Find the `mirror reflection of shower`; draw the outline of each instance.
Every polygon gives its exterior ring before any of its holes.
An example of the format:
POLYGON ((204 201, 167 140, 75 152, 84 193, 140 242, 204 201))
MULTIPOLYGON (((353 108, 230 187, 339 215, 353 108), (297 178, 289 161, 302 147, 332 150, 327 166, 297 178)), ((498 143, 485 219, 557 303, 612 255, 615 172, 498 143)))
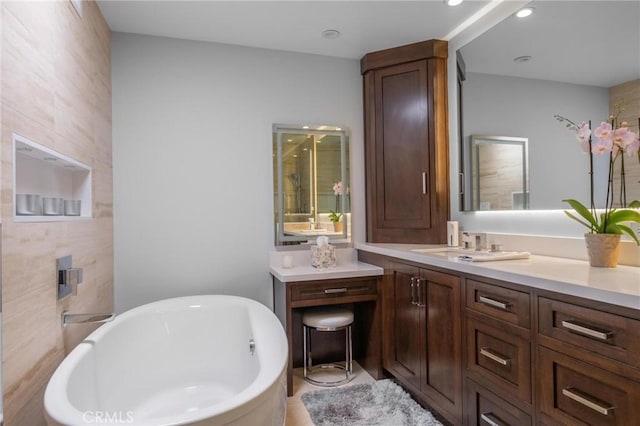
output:
POLYGON ((301 204, 301 191, 300 172, 290 173, 289 178, 294 189, 295 197, 295 203, 296 207, 294 213, 302 213, 301 204))

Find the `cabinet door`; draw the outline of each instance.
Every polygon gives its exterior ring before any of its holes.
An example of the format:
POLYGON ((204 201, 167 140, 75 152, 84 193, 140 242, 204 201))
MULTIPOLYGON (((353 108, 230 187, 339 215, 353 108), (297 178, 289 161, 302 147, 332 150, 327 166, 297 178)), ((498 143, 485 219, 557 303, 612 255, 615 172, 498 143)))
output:
POLYGON ((461 318, 460 279, 456 276, 429 270, 421 270, 420 289, 423 293, 420 300, 426 311, 426 355, 423 359, 422 391, 431 398, 440 406, 448 411, 458 419, 462 418, 462 381, 461 372, 462 368, 461 337, 461 318))
POLYGON ((377 174, 375 184, 376 197, 378 201, 376 208, 378 226, 384 228, 429 228, 431 224, 431 213, 428 184, 430 168, 430 156, 428 138, 427 71, 426 60, 375 70, 375 113, 376 133, 375 142, 377 174))
POLYGON ((365 153, 367 204, 367 240, 371 242, 426 243, 444 243, 446 239, 446 223, 449 213, 448 153, 446 131, 446 60, 430 58, 377 69, 365 73, 365 153))
POLYGON ((396 374, 418 389, 420 388, 421 362, 422 347, 424 343, 421 332, 420 321, 421 310, 417 307, 417 296, 416 279, 418 275, 418 269, 410 266, 400 265, 394 272, 394 280, 393 289, 394 293, 393 302, 392 328, 393 332, 391 354, 391 367, 396 374))

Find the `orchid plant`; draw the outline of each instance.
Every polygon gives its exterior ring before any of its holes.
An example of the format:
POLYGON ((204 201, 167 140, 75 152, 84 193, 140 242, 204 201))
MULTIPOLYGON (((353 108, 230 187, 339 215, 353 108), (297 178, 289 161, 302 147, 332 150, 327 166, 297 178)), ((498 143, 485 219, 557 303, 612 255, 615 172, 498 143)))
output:
POLYGON ((567 128, 575 132, 576 138, 580 141, 583 151, 589 155, 590 194, 591 198, 590 209, 575 199, 568 199, 562 200, 571 206, 577 215, 565 210, 566 215, 588 228, 590 233, 605 234, 627 234, 640 246, 640 241, 631 228, 624 224, 631 222, 640 223, 640 212, 634 209, 640 208, 640 200, 635 200, 627 204, 626 195, 625 168, 625 156, 636 157, 640 160, 640 140, 637 134, 629 130, 627 122, 619 122, 618 117, 623 108, 618 104, 616 114, 609 117, 610 122, 603 122, 591 132, 591 123, 583 122, 579 124, 559 115, 554 116, 559 121, 565 123, 567 128), (593 155, 609 155, 609 165, 606 201, 604 211, 598 214, 595 207, 594 198, 593 155), (615 165, 620 161, 620 182, 619 203, 622 208, 614 208, 614 181, 615 165), (592 136, 596 139, 594 143, 592 136))
POLYGON ((331 210, 329 216, 329 220, 333 222, 338 222, 342 216, 342 213, 337 213, 340 209, 340 198, 344 193, 349 194, 349 188, 346 186, 346 190, 342 181, 334 182, 333 188, 334 194, 336 197, 336 206, 335 211, 331 210))

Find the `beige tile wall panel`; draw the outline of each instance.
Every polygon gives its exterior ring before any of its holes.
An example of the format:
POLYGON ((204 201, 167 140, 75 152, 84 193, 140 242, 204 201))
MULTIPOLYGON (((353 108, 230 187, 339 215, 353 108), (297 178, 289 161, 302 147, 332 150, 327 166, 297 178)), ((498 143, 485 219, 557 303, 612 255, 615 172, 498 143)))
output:
POLYGON ((95 325, 79 325, 61 329, 60 318, 62 311, 80 312, 109 311, 113 310, 113 257, 110 38, 110 32, 95 3, 84 2, 83 18, 79 18, 68 1, 52 2, 2 2, 2 58, 0 174, 0 213, 2 217, 2 272, 4 415, 6 425, 44 425, 42 400, 44 389, 52 373, 67 353, 94 329, 95 325), (79 221, 43 223, 14 223, 13 218, 13 157, 11 135, 13 131, 92 167, 93 219, 79 221), (75 266, 84 268, 84 282, 78 287, 78 295, 57 302, 55 258, 72 253, 75 266))
MULTIPOLYGON (((630 129, 635 132, 639 132, 640 108, 640 79, 636 79, 613 87, 609 89, 610 107, 610 112, 614 113, 616 103, 623 99, 624 101, 624 110, 619 116, 620 121, 627 121, 630 129)), ((627 202, 634 200, 640 200, 640 163, 637 157, 633 158, 626 157, 625 162, 626 186, 627 202)), ((614 181, 614 190, 618 195, 620 182, 619 175, 620 159, 616 164, 616 171, 614 181)), ((616 205, 619 205, 618 199, 616 198, 616 205)))

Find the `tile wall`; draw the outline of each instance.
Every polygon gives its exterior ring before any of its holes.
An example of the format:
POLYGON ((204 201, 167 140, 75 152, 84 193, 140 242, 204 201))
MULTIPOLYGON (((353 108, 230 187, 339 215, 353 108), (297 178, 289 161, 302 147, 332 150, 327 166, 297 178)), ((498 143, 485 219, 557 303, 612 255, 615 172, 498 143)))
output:
POLYGON ((111 33, 95 1, 82 1, 82 15, 76 12, 70 1, 49 2, 4 2, 0 3, 2 18, 0 216, 2 220, 2 364, 5 425, 44 425, 42 398, 47 381, 64 356, 95 327, 90 325, 77 325, 62 329, 59 318, 63 310, 74 312, 103 312, 113 310, 112 142, 111 137, 111 33), (42 223, 14 223, 12 133, 18 134, 92 167, 93 217, 85 220, 42 223), (73 255, 74 267, 84 268, 84 283, 79 286, 78 295, 57 301, 56 288, 56 257, 73 255))

